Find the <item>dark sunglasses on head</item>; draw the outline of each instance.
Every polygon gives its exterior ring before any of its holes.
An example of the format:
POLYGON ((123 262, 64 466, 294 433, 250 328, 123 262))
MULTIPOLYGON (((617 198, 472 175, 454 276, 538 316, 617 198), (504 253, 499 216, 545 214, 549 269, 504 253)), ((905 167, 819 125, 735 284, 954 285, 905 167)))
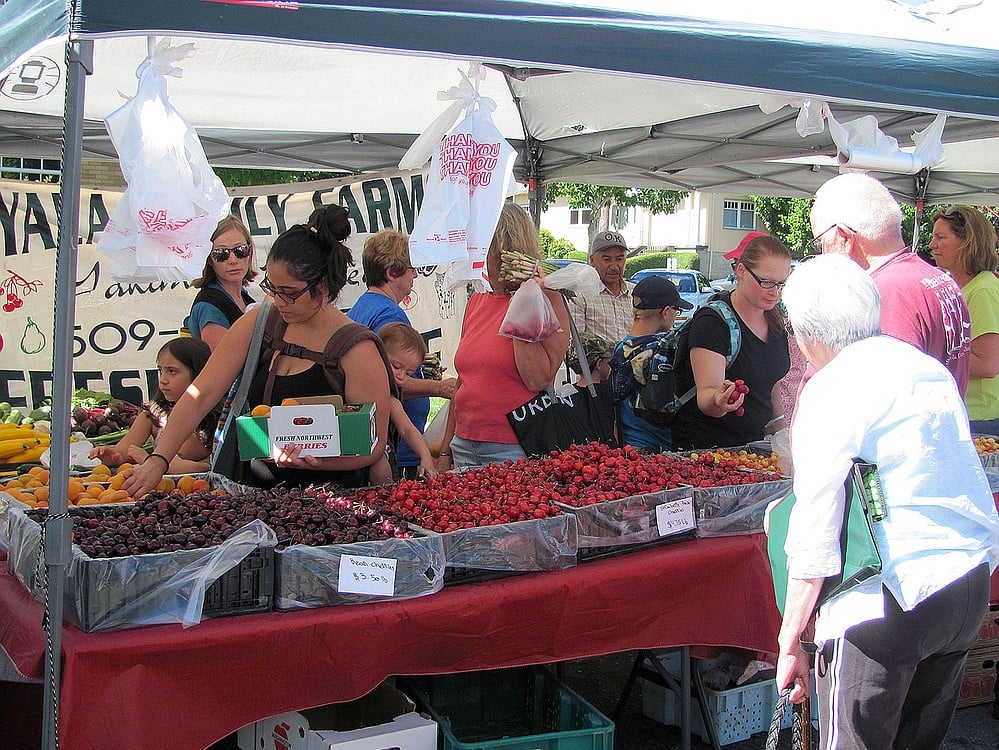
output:
POLYGON ((234 254, 237 259, 245 259, 251 255, 252 251, 252 247, 247 243, 242 243, 230 248, 221 247, 213 248, 210 252, 212 259, 218 262, 224 262, 228 260, 230 254, 234 254))
POLYGON ((963 225, 966 221, 965 217, 961 211, 960 211, 958 206, 951 205, 946 207, 942 210, 940 215, 949 219, 951 219, 963 225))

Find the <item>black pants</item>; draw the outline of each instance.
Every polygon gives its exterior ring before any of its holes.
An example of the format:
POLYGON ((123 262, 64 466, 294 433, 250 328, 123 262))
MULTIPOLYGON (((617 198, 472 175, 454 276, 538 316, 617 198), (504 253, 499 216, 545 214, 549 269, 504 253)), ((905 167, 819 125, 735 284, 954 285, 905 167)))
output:
POLYGON ((818 659, 818 696, 822 747, 831 750, 934 750, 942 746, 958 699, 966 655, 976 641, 988 604, 990 580, 987 564, 982 564, 905 613, 891 595, 884 589, 885 617, 849 628, 843 638, 827 641, 818 659))

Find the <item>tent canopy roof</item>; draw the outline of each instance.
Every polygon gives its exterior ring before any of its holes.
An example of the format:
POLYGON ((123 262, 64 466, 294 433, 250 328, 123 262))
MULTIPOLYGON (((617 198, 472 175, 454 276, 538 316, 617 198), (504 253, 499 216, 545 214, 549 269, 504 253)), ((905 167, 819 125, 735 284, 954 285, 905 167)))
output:
MULTIPOLYGON (((999 170, 975 162, 999 135, 999 98, 994 94, 999 48, 975 23, 957 33, 950 27, 891 0, 842 0, 834 17, 814 12, 808 4, 779 0, 751 10, 731 0, 703 0, 696 9, 668 0, 649 13, 638 0, 578 0, 570 5, 522 0, 372 0, 333 4, 255 0, 181 0, 168 4, 79 0, 78 35, 95 39, 94 71, 86 83, 84 158, 115 158, 101 120, 135 90, 135 69, 147 55, 146 35, 172 34, 175 44, 194 40, 196 55, 179 63, 184 77, 168 80, 171 101, 197 129, 214 165, 361 172, 394 167, 411 142, 446 107, 436 93, 457 84, 470 59, 491 67, 479 91, 497 102, 494 121, 519 151, 518 177, 722 192, 805 195, 838 170, 829 159, 837 152, 828 131, 802 139, 795 130, 796 106, 765 113, 759 106, 777 96, 790 103, 807 98, 827 100, 840 123, 869 113, 904 146, 940 112, 948 113, 946 163, 931 176, 929 200, 999 203, 999 170)), ((62 107, 64 4, 53 0, 10 0, 0 11, 0 64, 13 73, 0 86, 0 137, 4 154, 58 157, 62 107), (40 63, 28 72, 41 75, 35 94, 13 92, 26 60, 40 63)), ((902 199, 914 200, 913 178, 880 175, 902 199)))

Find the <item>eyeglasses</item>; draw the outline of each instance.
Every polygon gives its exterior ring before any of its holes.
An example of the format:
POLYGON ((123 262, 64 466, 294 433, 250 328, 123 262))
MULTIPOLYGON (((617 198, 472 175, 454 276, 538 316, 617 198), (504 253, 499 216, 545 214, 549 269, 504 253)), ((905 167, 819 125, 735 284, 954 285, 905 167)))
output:
POLYGON ((821 254, 823 251, 822 237, 832 230, 838 228, 843 228, 855 234, 856 232, 850 227, 844 224, 839 223, 835 223, 818 234, 810 241, 809 245, 812 251, 816 253, 821 254))
POLYGON ((785 286, 787 281, 780 282, 763 279, 759 276, 747 265, 743 264, 746 269, 755 280, 761 288, 767 290, 777 288, 775 289, 782 290, 785 286))
POLYGON ((230 248, 221 247, 213 248, 210 252, 211 258, 217 262, 224 262, 228 260, 230 254, 234 254, 237 259, 245 259, 251 255, 252 251, 252 247, 247 243, 242 243, 230 248))
POLYGON ((315 282, 311 283, 305 287, 296 291, 291 292, 280 290, 272 284, 272 283, 266 276, 260 284, 261 289, 274 297, 283 301, 288 304, 292 304, 315 286, 315 282))

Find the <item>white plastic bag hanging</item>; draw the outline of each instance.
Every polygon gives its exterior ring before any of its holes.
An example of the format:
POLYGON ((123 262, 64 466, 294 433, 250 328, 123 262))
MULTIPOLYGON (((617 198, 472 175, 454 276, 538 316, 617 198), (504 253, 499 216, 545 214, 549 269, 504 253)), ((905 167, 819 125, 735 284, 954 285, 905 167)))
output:
POLYGON ((165 75, 180 77, 180 70, 173 64, 193 53, 193 43, 171 48, 168 39, 161 41, 135 72, 139 80, 135 96, 105 118, 106 126, 118 153, 121 169, 128 185, 96 245, 111 261, 111 273, 118 279, 180 281, 199 277, 211 248, 210 237, 218 222, 228 212, 230 200, 224 186, 212 170, 194 129, 168 101, 165 75))
MULTIPOLYGON (((450 98, 459 98, 469 110, 465 118, 439 141, 433 151, 423 204, 410 238, 410 253, 413 266, 440 265, 467 260, 466 279, 481 279, 485 271, 485 258, 504 201, 514 184, 512 169, 517 153, 497 130, 490 116, 496 104, 473 90, 466 76, 462 86, 445 94, 450 98)), ((410 165, 419 159, 419 155, 407 155, 402 162, 410 165)), ((453 104, 445 114, 451 116, 461 108, 453 104)), ((477 82, 479 75, 477 65, 469 73, 477 82)), ((439 118, 431 130, 440 128, 443 119, 439 118)), ((422 135, 419 143, 427 143, 422 135)))

